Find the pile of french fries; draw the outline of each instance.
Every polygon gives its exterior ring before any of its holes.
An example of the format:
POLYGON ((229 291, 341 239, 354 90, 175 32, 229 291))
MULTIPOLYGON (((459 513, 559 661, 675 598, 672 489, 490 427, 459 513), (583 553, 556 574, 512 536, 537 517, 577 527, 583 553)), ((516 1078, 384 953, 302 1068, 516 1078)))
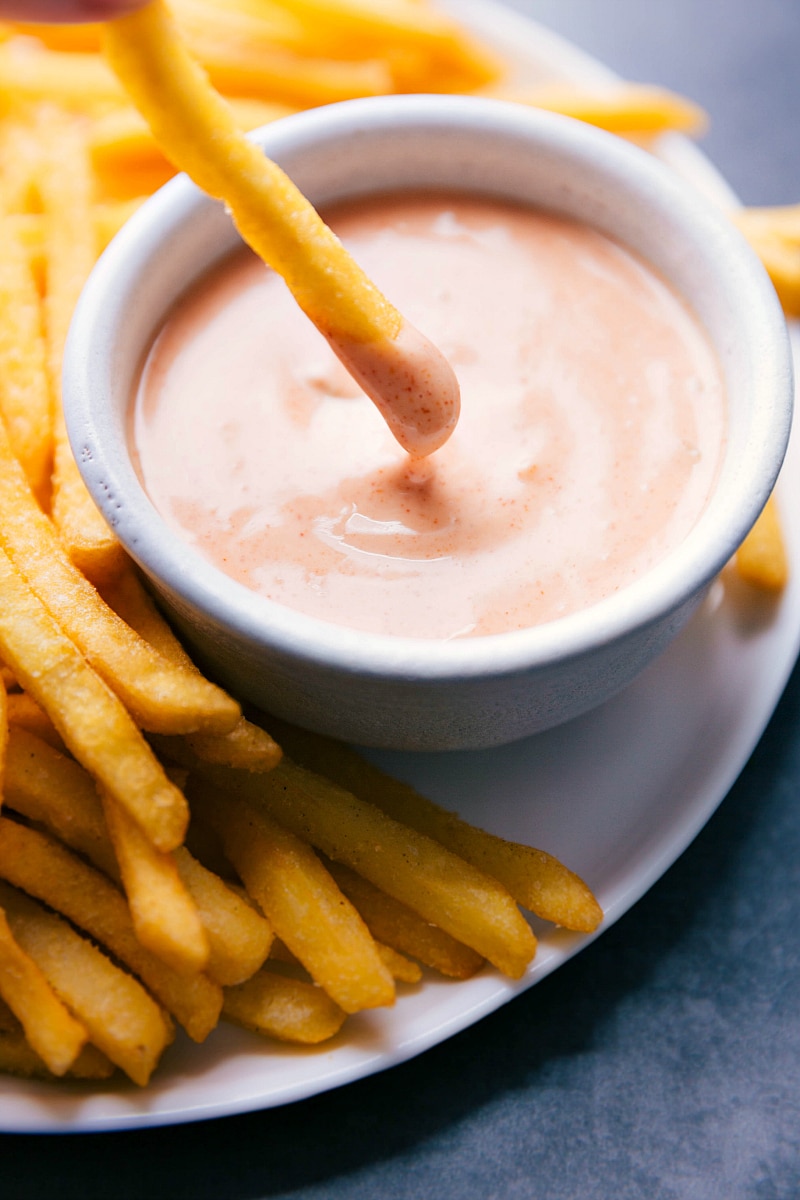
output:
MULTIPOLYGON (((172 631, 86 493, 66 438, 60 403, 61 360, 73 306, 98 254, 135 207, 175 171, 100 52, 100 28, 0 25, 0 781, 0 1069, 41 1078, 105 1079, 117 1071, 144 1087, 179 1028, 199 1044, 225 1019, 268 1037, 308 1045, 332 1038, 353 1012, 395 1003, 398 984, 417 984, 426 969, 463 981, 487 963, 518 979, 536 954, 536 939, 522 909, 568 929, 591 932, 603 916, 588 886, 550 855, 480 831, 384 775, 346 747, 251 713, 200 673, 172 631)), ((698 130, 703 115, 678 97, 644 88, 611 88, 598 97, 549 88, 519 89, 497 58, 431 4, 415 0, 174 0, 183 37, 246 130, 295 110, 350 97, 405 91, 486 92, 562 110, 631 135, 698 130)))

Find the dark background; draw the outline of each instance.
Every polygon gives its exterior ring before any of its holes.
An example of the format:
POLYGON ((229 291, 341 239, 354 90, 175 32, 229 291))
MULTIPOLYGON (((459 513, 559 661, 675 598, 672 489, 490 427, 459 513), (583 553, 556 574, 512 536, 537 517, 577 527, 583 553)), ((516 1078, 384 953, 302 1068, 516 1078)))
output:
MULTIPOLYGON (((393 1070, 294 1106, 204 1124, 114 1135, 0 1138, 0 1196, 18 1198, 230 1198, 290 1197, 341 1200, 416 1198, 590 1200, 793 1200, 800 1195, 800 869, 800 677, 796 673, 752 761, 710 824, 656 887, 598 942, 511 1005, 422 1057, 393 1070)), ((788 203, 799 199, 800 5, 796 0, 536 0, 513 0, 512 7, 538 18, 632 79, 663 84, 690 95, 708 110, 713 125, 702 145, 746 204, 788 203)))

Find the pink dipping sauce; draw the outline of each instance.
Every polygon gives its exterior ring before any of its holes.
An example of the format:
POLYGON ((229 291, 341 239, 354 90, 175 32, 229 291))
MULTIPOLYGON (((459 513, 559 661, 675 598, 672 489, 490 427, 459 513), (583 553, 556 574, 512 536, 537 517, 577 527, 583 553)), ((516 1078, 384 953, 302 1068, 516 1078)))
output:
POLYGON ((500 633, 556 619, 601 600, 640 577, 684 539, 708 501, 726 439, 724 390, 717 362, 701 328, 683 303, 650 269, 608 239, 585 226, 501 202, 455 196, 397 196, 339 206, 325 217, 386 296, 442 350, 461 384, 461 416, 447 443, 429 458, 410 459, 320 335, 298 310, 281 279, 244 251, 204 278, 167 319, 146 361, 134 410, 133 430, 144 486, 166 521, 226 574, 278 603, 326 621, 370 632, 437 639, 500 633))

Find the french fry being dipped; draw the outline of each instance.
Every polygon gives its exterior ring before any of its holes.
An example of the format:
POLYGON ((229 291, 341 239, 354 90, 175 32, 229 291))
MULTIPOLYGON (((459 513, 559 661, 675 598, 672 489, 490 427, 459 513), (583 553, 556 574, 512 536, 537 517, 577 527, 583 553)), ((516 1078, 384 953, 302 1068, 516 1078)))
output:
POLYGON ((299 305, 378 408, 401 446, 418 458, 432 453, 447 440, 458 418, 460 403, 458 384, 448 362, 380 293, 288 177, 243 135, 233 113, 184 46, 162 0, 152 0, 141 11, 107 23, 103 44, 108 60, 170 160, 209 194, 226 202, 241 236, 271 268, 283 277, 299 305))

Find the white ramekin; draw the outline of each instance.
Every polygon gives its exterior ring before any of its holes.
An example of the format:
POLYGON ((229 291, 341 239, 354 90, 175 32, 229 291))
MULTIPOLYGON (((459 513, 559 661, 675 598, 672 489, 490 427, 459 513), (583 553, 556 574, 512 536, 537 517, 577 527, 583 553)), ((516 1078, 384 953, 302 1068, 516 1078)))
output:
POLYGON ((788 440, 792 403, 791 359, 783 314, 760 262, 722 213, 648 153, 568 118, 484 99, 407 95, 354 101, 289 117, 257 133, 257 140, 315 204, 402 188, 449 189, 511 198, 586 221, 641 255, 685 298, 710 336, 725 374, 728 405, 728 440, 715 494, 688 538, 645 577, 592 608, 536 628, 487 637, 441 642, 364 634, 313 619, 267 601, 225 576, 169 529, 144 492, 132 460, 127 419, 139 367, 166 313, 192 282, 239 243, 226 211, 180 176, 147 202, 106 250, 83 293, 70 332, 64 368, 64 402, 71 444, 91 494, 208 670, 236 694, 299 724, 357 743, 411 750, 477 748, 500 744, 567 720, 598 704, 630 682, 676 635, 754 521, 776 481, 788 440))

